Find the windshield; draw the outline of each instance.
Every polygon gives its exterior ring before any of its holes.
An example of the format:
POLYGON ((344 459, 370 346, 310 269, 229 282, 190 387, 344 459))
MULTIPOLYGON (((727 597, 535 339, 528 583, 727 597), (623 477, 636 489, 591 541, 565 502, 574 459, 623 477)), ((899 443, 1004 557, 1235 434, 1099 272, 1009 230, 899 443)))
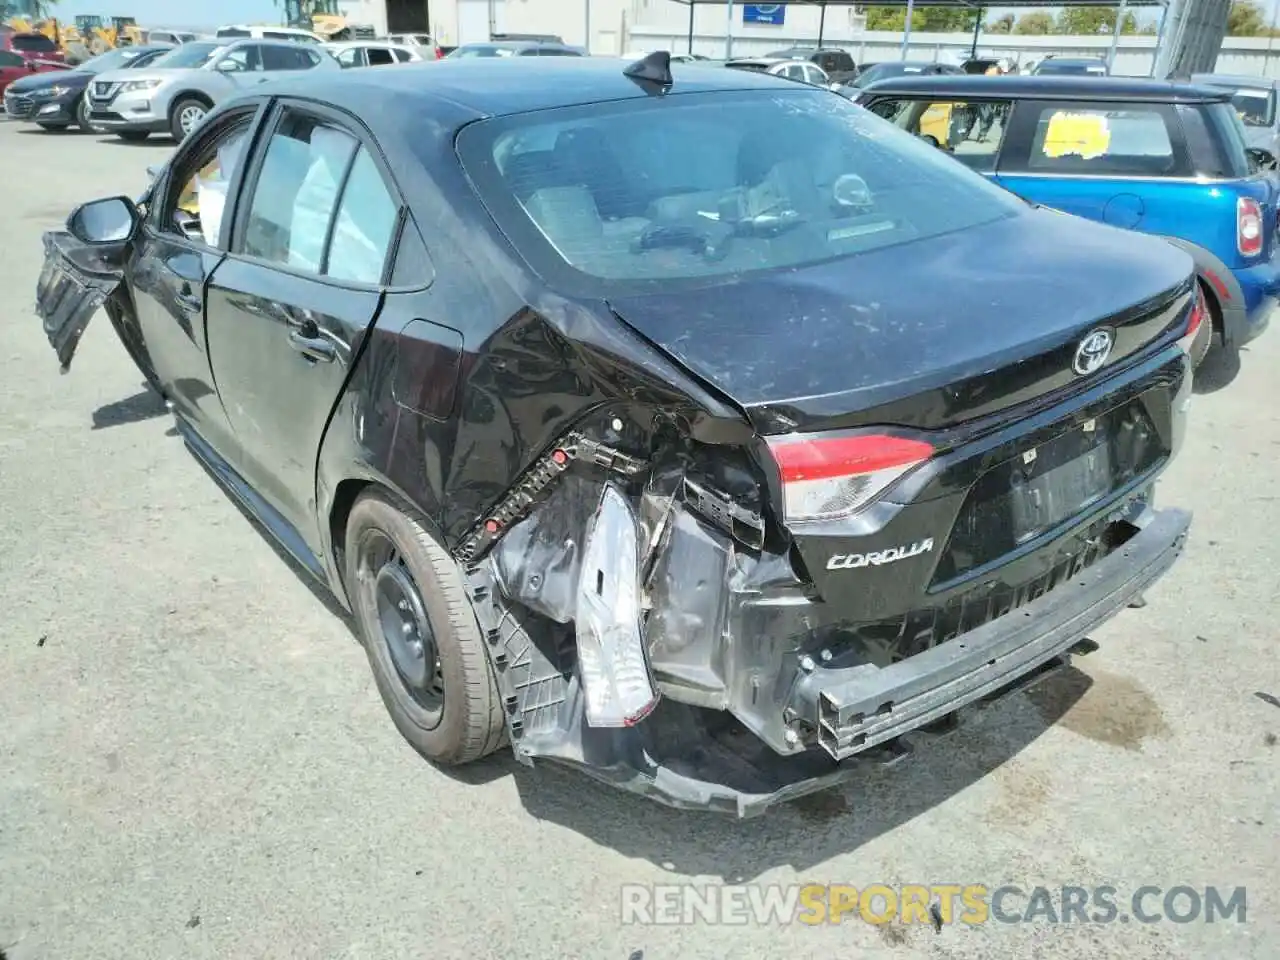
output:
POLYGON ((511 48, 496 45, 480 44, 475 44, 459 47, 449 54, 447 58, 492 57, 508 57, 514 55, 515 51, 511 48))
POLYGON ((1245 126, 1267 127, 1271 125, 1274 115, 1274 90, 1241 88, 1236 90, 1232 97, 1232 104, 1245 126))
POLYGON ((41 34, 29 34, 25 35, 13 35, 10 40, 12 49, 16 51, 42 53, 55 52, 59 49, 51 39, 41 34))
POLYGON ((458 140, 459 154, 495 218, 533 267, 550 281, 605 297, 741 276, 748 272, 804 266, 930 238, 1014 215, 1026 205, 946 155, 826 91, 800 89, 766 95, 750 91, 604 103, 480 121, 463 129, 458 140))
POLYGON ((118 48, 92 58, 79 65, 76 70, 80 72, 97 73, 123 68, 131 61, 145 55, 148 51, 142 51, 131 48, 118 48))
POLYGON ((917 64, 884 62, 872 65, 861 72, 854 82, 855 86, 861 87, 886 78, 906 74, 918 74, 923 72, 923 67, 917 64))
POLYGON ((194 42, 182 45, 152 61, 150 66, 157 69, 176 69, 201 67, 210 61, 214 54, 223 49, 225 44, 210 42, 194 42))

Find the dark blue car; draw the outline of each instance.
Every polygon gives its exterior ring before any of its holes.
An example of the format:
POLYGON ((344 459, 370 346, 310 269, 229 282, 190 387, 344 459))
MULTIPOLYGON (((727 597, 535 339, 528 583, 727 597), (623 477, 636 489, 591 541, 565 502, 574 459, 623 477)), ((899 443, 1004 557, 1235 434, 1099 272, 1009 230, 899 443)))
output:
MULTIPOLYGON (((1215 329, 1226 348, 1236 349, 1264 329, 1280 288, 1280 259, 1276 258, 1277 179, 1249 158, 1243 126, 1231 102, 1231 91, 1206 86, 1108 77, 998 77, 966 76, 901 77, 874 84, 857 101, 900 127, 923 136, 961 161, 1030 201, 1113 226, 1162 236, 1193 254, 1215 329)), ((1211 346, 1207 336, 1195 351, 1198 362, 1211 346)))

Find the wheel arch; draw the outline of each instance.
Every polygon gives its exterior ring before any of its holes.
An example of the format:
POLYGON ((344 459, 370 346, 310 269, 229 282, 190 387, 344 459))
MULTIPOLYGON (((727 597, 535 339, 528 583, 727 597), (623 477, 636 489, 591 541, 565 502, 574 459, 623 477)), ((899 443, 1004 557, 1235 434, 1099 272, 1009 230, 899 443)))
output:
POLYGON ((1247 321, 1245 311, 1243 290, 1230 268, 1213 253, 1198 245, 1178 237, 1167 236, 1163 238, 1188 253, 1193 259, 1200 285, 1209 299, 1215 326, 1224 346, 1230 347, 1239 342, 1247 321))

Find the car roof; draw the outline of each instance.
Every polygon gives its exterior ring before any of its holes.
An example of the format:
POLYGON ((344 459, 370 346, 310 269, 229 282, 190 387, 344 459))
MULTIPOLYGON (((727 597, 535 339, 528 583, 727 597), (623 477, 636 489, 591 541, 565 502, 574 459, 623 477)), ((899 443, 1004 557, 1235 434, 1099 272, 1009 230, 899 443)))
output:
POLYGON ((334 41, 326 41, 323 45, 329 48, 370 47, 385 47, 404 48, 406 44, 388 39, 355 39, 357 40, 334 41))
POLYGON ((745 57, 733 58, 725 62, 728 66, 739 65, 761 65, 770 66, 778 64, 793 62, 799 58, 787 57, 766 57, 745 57))
POLYGON ((1274 78, 1260 76, 1208 73, 1191 75, 1191 81, 1198 85, 1208 85, 1223 84, 1236 87, 1273 88, 1278 85, 1278 81, 1274 78))
MULTIPOLYGON (((273 81, 269 88, 272 93, 327 102, 363 117, 378 116, 392 95, 400 105, 394 115, 402 118, 414 98, 428 110, 433 100, 469 114, 474 119, 601 102, 651 97, 645 87, 624 75, 623 70, 631 61, 622 58, 588 57, 508 59, 498 62, 483 57, 406 63, 394 70, 304 71, 298 76, 273 81)), ((672 63, 673 85, 667 95, 755 90, 804 89, 790 81, 750 71, 707 68, 704 64, 672 63)))
POLYGON ((993 76, 970 74, 941 74, 937 75, 887 78, 866 88, 866 93, 943 94, 951 96, 994 97, 1000 96, 1016 98, 1173 103, 1218 102, 1230 99, 1229 91, 1211 86, 1121 77, 1082 77, 1019 75, 993 76))
POLYGON ((1049 62, 1057 64, 1084 64, 1091 65, 1100 63, 1105 65, 1106 59, 1099 57, 1063 57, 1052 55, 1046 55, 1041 62, 1044 63, 1049 62))

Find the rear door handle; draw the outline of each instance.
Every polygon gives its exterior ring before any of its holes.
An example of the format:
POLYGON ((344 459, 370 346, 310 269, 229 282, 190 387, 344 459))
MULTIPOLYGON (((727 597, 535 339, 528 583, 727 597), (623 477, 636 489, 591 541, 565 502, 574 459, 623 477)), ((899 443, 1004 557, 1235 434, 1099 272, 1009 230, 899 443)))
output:
POLYGON ((313 362, 333 362, 336 358, 336 350, 333 344, 329 341, 320 337, 308 337, 299 331, 293 330, 288 333, 289 346, 313 362))

